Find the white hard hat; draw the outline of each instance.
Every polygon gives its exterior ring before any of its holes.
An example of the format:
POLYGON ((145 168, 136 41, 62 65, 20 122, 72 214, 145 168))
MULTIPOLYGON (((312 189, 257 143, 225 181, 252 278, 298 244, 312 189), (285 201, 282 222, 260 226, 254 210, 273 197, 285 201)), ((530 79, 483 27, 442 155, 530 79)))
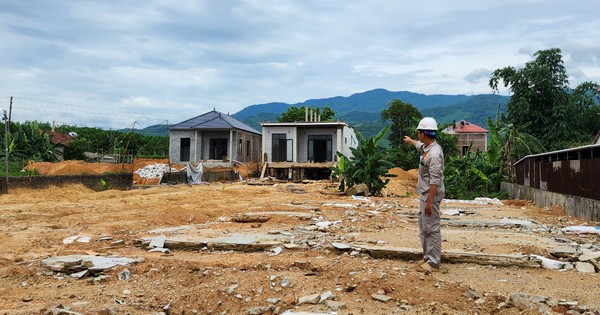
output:
POLYGON ((438 130, 437 123, 432 117, 423 117, 425 118, 421 119, 416 129, 419 130, 425 130, 436 131, 438 130))

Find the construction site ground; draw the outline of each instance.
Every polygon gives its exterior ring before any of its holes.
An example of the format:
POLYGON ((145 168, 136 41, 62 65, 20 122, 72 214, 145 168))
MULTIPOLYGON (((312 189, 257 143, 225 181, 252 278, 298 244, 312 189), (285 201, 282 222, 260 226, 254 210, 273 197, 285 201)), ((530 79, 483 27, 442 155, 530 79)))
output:
POLYGON ((418 202, 415 196, 416 170, 393 169, 396 175, 384 191, 385 197, 361 197, 336 194, 337 183, 326 180, 295 183, 252 179, 238 182, 220 182, 195 185, 147 185, 127 191, 109 190, 97 192, 78 185, 33 190, 15 189, 0 197, 0 314, 487 314, 592 313, 600 308, 600 280, 596 272, 582 272, 575 269, 544 269, 534 260, 530 266, 509 265, 491 262, 478 263, 477 255, 504 255, 521 258, 536 255, 556 259, 550 255, 558 247, 598 249, 598 234, 564 234, 561 229, 568 226, 599 225, 567 216, 560 207, 541 208, 523 200, 510 200, 503 203, 446 200, 440 210, 455 213, 442 215, 443 255, 452 252, 476 255, 468 263, 442 260, 441 271, 428 275, 415 271, 414 259, 374 258, 367 248, 420 250, 417 224, 418 202), (77 276, 45 267, 44 260, 50 257, 72 255, 132 258, 137 262, 77 276), (166 237, 165 250, 149 252, 148 242, 159 240, 166 237), (186 244, 207 244, 195 248, 186 244))

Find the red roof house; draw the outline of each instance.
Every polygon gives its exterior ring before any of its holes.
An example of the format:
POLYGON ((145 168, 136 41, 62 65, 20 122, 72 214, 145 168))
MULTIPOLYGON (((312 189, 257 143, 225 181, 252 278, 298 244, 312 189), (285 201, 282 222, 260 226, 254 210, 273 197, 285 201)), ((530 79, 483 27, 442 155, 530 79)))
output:
POLYGON ((486 151, 487 149, 487 136, 488 130, 480 127, 465 120, 461 120, 461 121, 457 123, 455 122, 451 125, 443 130, 443 132, 450 134, 454 136, 458 139, 459 156, 462 157, 468 152, 469 145, 473 151, 479 150, 486 151))

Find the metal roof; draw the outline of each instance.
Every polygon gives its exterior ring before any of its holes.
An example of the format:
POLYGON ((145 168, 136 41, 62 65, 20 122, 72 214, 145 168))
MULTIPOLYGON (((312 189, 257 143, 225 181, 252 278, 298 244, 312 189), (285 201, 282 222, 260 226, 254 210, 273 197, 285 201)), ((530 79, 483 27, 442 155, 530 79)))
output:
POLYGON ((237 129, 260 135, 262 134, 253 128, 226 114, 214 110, 193 118, 192 118, 171 126, 169 130, 210 130, 237 129))
POLYGON ((534 157, 545 156, 553 154, 557 154, 575 151, 580 151, 585 149, 589 149, 600 148, 600 144, 594 144, 592 145, 588 145, 577 147, 560 150, 549 152, 532 155, 528 155, 522 158, 518 161, 513 164, 516 165, 522 162, 523 160, 534 157))

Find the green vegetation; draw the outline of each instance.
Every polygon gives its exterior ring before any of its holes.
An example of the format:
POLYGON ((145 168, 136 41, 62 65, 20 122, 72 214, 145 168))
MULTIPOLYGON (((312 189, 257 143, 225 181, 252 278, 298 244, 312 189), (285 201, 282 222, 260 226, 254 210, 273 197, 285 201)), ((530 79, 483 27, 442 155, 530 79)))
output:
POLYGON ((501 81, 513 94, 507 105, 507 116, 503 124, 512 124, 517 131, 526 133, 539 140, 544 147, 550 151, 563 149, 584 144, 590 144, 594 135, 600 128, 600 94, 597 83, 587 82, 578 85, 574 91, 570 88, 560 49, 554 48, 546 50, 541 50, 535 53, 535 60, 528 62, 522 69, 517 69, 511 66, 495 70, 488 85, 496 92, 501 81))
MULTIPOLYGON (((301 107, 291 106, 284 112, 281 115, 278 119, 279 122, 301 122, 305 121, 306 117, 306 107, 304 106, 301 107)), ((329 106, 325 106, 322 108, 309 108, 309 112, 311 111, 316 114, 320 116, 320 121, 324 122, 329 121, 333 121, 335 113, 329 106)), ((309 117, 309 121, 311 120, 309 117)))
MULTIPOLYGON (((56 145, 51 143, 49 133, 51 126, 47 123, 33 122, 11 122, 8 135, 9 149, 9 176, 16 176, 23 175, 22 169, 26 166, 29 160, 41 162, 57 162, 61 157, 66 160, 86 160, 84 152, 138 156, 167 157, 169 141, 167 136, 146 136, 134 133, 133 131, 123 132, 97 128, 77 127, 65 125, 56 128, 56 131, 62 133, 75 132, 78 136, 65 147, 63 153, 59 149, 60 144, 56 145)), ((4 128, 0 128, 0 139, 3 145, 6 137, 4 128)), ((2 162, 6 162, 5 150, 1 150, 2 162)), ((5 167, 0 167, 0 174, 6 175, 5 167)))
POLYGON ((382 190, 389 181, 389 179, 382 179, 395 164, 385 159, 386 150, 381 147, 379 143, 389 130, 389 127, 384 127, 374 138, 365 139, 359 132, 357 135, 360 141, 357 148, 351 148, 352 157, 348 158, 339 152, 336 153, 342 162, 336 167, 332 168, 332 173, 335 176, 341 176, 340 187, 340 192, 357 184, 365 184, 371 196, 380 196, 382 190))

